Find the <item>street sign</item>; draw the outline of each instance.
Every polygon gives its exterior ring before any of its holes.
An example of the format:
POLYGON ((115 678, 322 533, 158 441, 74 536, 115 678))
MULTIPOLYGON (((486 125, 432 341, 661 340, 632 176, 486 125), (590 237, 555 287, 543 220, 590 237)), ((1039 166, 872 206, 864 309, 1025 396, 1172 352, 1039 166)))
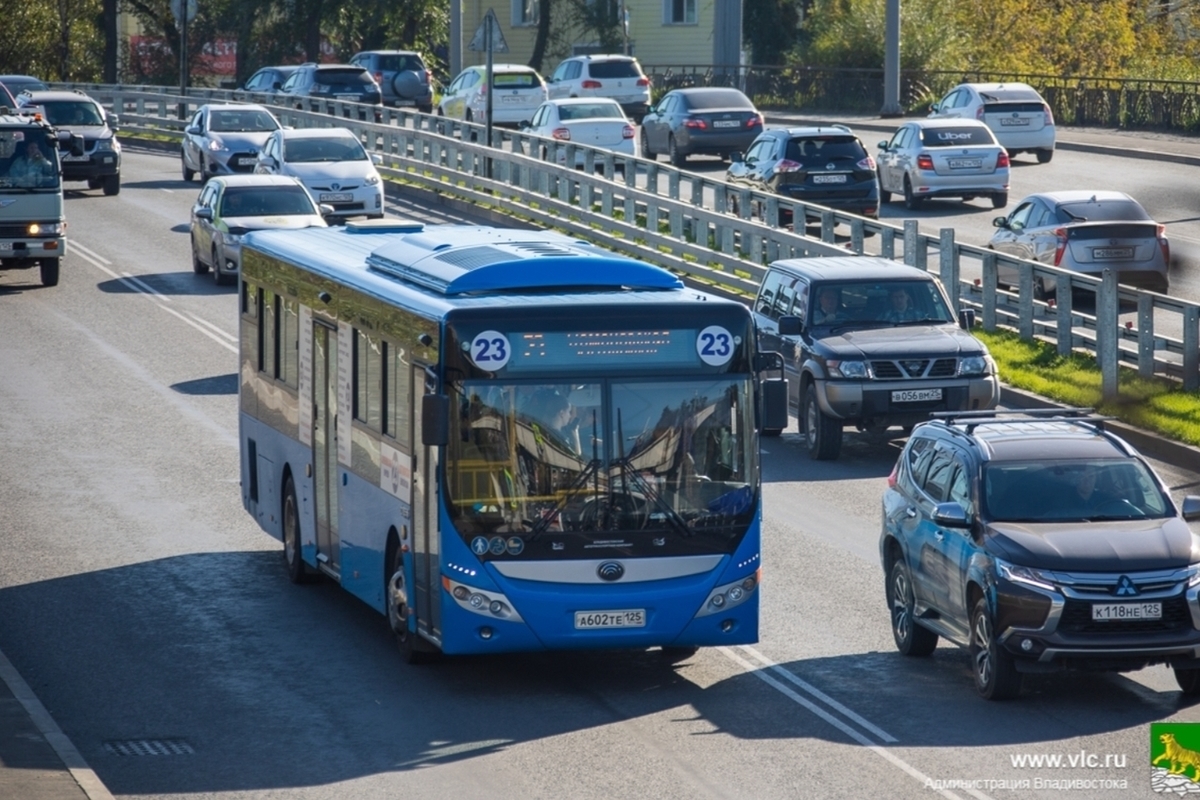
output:
MULTIPOLYGON (((494 53, 509 53, 509 48, 504 37, 494 10, 489 8, 468 46, 469 51, 486 52, 487 48, 488 27, 491 26, 491 48, 494 53)), ((180 0, 171 0, 176 3, 180 0)))
MULTIPOLYGON (((177 23, 184 22, 180 19, 184 9, 184 0, 170 0, 170 9, 177 23)), ((197 0, 186 0, 186 11, 187 15, 186 22, 191 23, 196 17, 198 8, 197 4, 197 0)))

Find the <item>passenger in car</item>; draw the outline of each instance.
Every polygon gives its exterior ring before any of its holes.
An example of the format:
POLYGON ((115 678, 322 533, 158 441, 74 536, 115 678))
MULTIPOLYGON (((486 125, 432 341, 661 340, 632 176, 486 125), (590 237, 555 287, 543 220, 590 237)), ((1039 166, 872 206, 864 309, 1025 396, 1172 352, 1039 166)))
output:
POLYGON ((914 306, 907 290, 901 287, 893 287, 889 294, 890 307, 886 310, 880 318, 882 321, 895 322, 901 322, 917 320, 919 316, 914 306))

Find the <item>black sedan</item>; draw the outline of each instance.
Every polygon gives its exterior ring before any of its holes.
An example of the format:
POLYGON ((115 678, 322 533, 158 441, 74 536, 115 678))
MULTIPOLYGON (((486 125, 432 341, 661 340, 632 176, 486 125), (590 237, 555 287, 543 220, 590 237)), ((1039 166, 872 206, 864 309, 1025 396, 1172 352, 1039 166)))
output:
POLYGON ((728 159, 731 153, 738 151, 744 152, 763 130, 763 117, 745 95, 737 89, 720 87, 701 87, 675 90, 667 93, 642 120, 641 149, 643 157, 654 159, 659 153, 666 153, 674 166, 683 166, 689 154, 709 154, 728 159))

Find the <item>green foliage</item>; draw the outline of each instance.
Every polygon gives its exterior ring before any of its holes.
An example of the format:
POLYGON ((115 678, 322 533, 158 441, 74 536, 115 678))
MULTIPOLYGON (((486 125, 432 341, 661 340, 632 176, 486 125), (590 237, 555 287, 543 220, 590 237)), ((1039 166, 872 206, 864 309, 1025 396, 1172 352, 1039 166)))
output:
POLYGON ((751 63, 767 65, 784 63, 786 53, 795 45, 800 25, 798 4, 789 0, 743 0, 743 35, 751 56, 751 63))
POLYGON ((27 74, 51 81, 97 81, 102 71, 100 61, 103 50, 103 41, 98 24, 101 8, 100 0, 59 0, 53 3, 32 3, 19 0, 0 0, 0 59, 0 73, 27 74))

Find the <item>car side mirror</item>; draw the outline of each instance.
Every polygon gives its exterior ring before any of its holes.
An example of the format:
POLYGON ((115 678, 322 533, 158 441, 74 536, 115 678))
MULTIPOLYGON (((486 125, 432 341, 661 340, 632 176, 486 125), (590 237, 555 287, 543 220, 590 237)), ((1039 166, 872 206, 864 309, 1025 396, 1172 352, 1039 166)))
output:
POLYGON ((277 166, 277 164, 273 156, 265 155, 259 156, 258 162, 266 168, 273 169, 277 166))
POLYGON ((212 222, 214 215, 211 207, 201 207, 194 210, 194 216, 198 219, 202 219, 212 222))
POLYGON ((382 156, 377 153, 371 153, 370 158, 372 163, 377 166, 382 165, 383 161, 382 156))
POLYGON ((940 104, 937 102, 935 102, 930 105, 929 110, 932 113, 937 113, 940 109, 940 104))
POLYGON ((77 134, 71 133, 68 139, 68 151, 74 156, 84 156, 86 153, 86 144, 84 138, 77 134))
POLYGON ((993 218, 992 223, 994 227, 1003 229, 1010 227, 1008 221, 1007 217, 1003 216, 1000 216, 993 218))
POLYGON ((321 203, 317 206, 322 217, 328 217, 335 214, 336 210, 332 205, 325 203, 321 203))
POLYGON ((106 113, 105 117, 107 125, 114 133, 118 131, 120 122, 119 115, 114 113, 106 113))
POLYGON ((975 322, 975 309, 963 309, 958 312, 958 321, 960 328, 969 331, 973 329, 975 322))
POLYGON ((202 129, 198 126, 188 126, 185 130, 185 134, 190 135, 197 136, 202 134, 202 129))
POLYGON ((528 131, 530 128, 530 120, 523 120, 518 123, 519 130, 524 131, 528 131))
POLYGON ((789 336, 799 335, 801 332, 801 321, 799 316, 793 315, 782 315, 778 322, 778 331, 780 335, 789 336))
POLYGON ((935 505, 931 521, 940 526, 950 528, 965 528, 969 527, 970 522, 963 507, 958 502, 948 502, 935 505))
POLYGON ((742 152, 738 151, 732 151, 729 155, 729 159, 731 163, 745 163, 745 158, 742 152))
POLYGON ((272 91, 277 92, 281 91, 282 85, 282 81, 275 81, 272 85, 272 91))
POLYGON ((885 140, 881 141, 877 144, 877 148, 881 151, 887 151, 889 147, 889 142, 885 140))
POLYGON ((1181 512, 1184 519, 1190 521, 1200 519, 1200 496, 1192 495, 1188 495, 1183 498, 1181 512))

